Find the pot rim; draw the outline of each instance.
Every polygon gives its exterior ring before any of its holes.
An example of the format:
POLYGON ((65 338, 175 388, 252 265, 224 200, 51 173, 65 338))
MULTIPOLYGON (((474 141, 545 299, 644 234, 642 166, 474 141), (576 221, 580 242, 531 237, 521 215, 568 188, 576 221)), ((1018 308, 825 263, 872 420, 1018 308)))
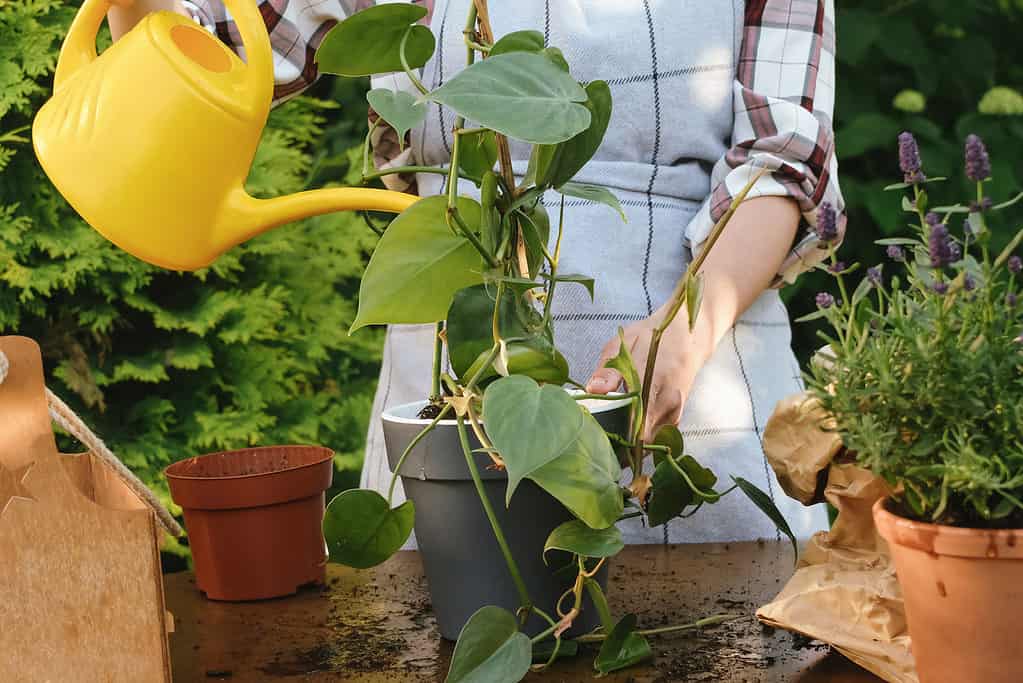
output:
POLYGON ((263 446, 238 449, 232 449, 199 455, 173 463, 164 469, 165 478, 183 481, 232 481, 280 475, 298 470, 320 466, 326 461, 332 459, 334 455, 334 451, 328 447, 315 445, 289 444, 285 445, 263 446), (192 463, 200 459, 220 455, 262 451, 271 449, 285 449, 320 450, 322 457, 310 462, 304 463, 273 471, 221 476, 200 476, 185 474, 181 474, 171 471, 176 467, 185 463, 192 463))
POLYGON ((891 496, 885 496, 875 502, 872 509, 876 530, 887 543, 906 546, 935 555, 940 555, 982 559, 1023 559, 1023 528, 1009 529, 990 529, 953 526, 913 520, 890 511, 887 506, 891 496))
MULTIPOLYGON (((415 416, 424 406, 428 404, 428 400, 421 400, 384 408, 381 414, 381 420, 397 424, 427 425, 431 423, 432 419, 413 417, 406 417, 410 414, 415 416)), ((580 401, 593 414, 608 412, 629 405, 631 398, 624 398, 615 400, 591 399, 580 401)), ((453 426, 457 424, 457 419, 442 419, 436 424, 453 426)), ((610 392, 610 396, 623 395, 623 392, 610 392)), ((567 391, 571 394, 582 393, 575 389, 567 391)))

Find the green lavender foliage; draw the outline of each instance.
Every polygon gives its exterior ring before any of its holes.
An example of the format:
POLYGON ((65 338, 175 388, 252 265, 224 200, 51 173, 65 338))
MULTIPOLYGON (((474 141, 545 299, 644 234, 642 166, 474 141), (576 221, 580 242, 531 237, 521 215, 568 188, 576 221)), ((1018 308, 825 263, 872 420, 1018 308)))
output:
MULTIPOLYGON (((335 485, 356 485, 380 355, 380 335, 369 330, 353 338, 346 333, 354 317, 358 282, 376 237, 359 216, 349 213, 316 218, 273 231, 227 253, 209 268, 195 273, 167 272, 148 265, 115 248, 78 218, 45 178, 32 153, 27 125, 48 94, 59 43, 77 4, 51 0, 0 0, 0 333, 29 335, 42 345, 49 385, 70 403, 127 464, 166 498, 161 469, 176 460, 205 452, 260 444, 317 443, 337 450, 335 485)), ((341 118, 324 83, 324 100, 298 97, 273 111, 247 185, 254 194, 266 196, 304 190, 309 181, 342 180, 354 166, 352 125, 341 118)))
MULTIPOLYGON (((892 257, 875 267, 854 291, 848 287, 844 273, 835 274, 839 286, 817 296, 819 310, 808 317, 826 320, 830 328, 823 338, 831 347, 812 363, 807 385, 834 419, 844 444, 863 466, 885 479, 893 488, 899 513, 912 518, 960 526, 1019 528, 1023 523, 1023 299, 1020 295, 1023 265, 1014 254, 1023 238, 1023 229, 991 229, 997 212, 1018 216, 1011 208, 1023 195, 981 212, 969 212, 968 203, 943 207, 933 205, 927 195, 941 183, 908 187, 901 223, 913 237, 881 240, 892 257), (1010 241, 1000 252, 991 250, 992 242, 1010 241)), ((994 179, 974 184, 973 201, 996 185, 994 179)), ((937 175, 935 166, 923 167, 937 175)))
MULTIPOLYGON (((940 191, 939 203, 951 200, 969 190, 960 172, 961 142, 969 133, 981 134, 994 154, 995 179, 989 195, 1004 198, 1023 186, 1023 172, 1018 161, 1023 155, 1023 69, 1018 45, 1023 29, 1023 3, 1019 0, 844 0, 837 2, 837 96, 834 121, 842 189, 847 202, 849 225, 842 259, 872 264, 882 257, 885 249, 874 244, 875 239, 905 234, 898 195, 879 191, 898 171, 895 154, 897 133, 908 129, 917 135, 925 162, 935 173, 950 174, 950 183, 940 191)), ((826 273, 810 273, 782 292, 795 318, 814 310, 814 294, 829 285, 826 273)), ((815 335, 820 323, 794 325, 794 348, 804 362, 820 344, 815 335)), ((995 245, 1003 244, 1013 232, 1006 230, 994 234, 995 245)), ((863 271, 851 278, 853 287, 863 271)))

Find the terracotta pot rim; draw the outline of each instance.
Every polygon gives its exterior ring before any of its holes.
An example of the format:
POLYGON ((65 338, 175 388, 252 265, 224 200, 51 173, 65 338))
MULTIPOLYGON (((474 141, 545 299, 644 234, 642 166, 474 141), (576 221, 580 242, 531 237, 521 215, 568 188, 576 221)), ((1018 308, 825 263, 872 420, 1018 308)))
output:
POLYGON ((252 479, 283 474, 321 465, 325 461, 333 458, 334 450, 324 446, 292 444, 286 445, 266 446, 227 450, 199 455, 179 461, 170 465, 163 471, 166 478, 182 481, 226 481, 252 479), (278 449, 321 451, 322 458, 292 466, 283 469, 256 473, 219 476, 200 476, 176 473, 174 469, 203 458, 232 454, 251 453, 268 450, 278 449))
POLYGON ((921 550, 932 554, 983 559, 1023 559, 1023 529, 993 529, 961 527, 912 520, 892 512, 887 507, 891 497, 887 496, 876 501, 873 506, 873 515, 877 531, 885 541, 921 550))

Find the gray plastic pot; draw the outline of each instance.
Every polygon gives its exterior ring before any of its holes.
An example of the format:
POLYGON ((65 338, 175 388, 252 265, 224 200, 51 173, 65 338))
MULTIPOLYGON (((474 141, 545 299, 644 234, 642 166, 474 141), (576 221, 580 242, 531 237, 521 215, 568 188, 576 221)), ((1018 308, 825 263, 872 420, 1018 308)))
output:
MULTIPOLYGON (((412 450, 399 472, 406 494, 415 504, 415 533, 429 586, 432 605, 442 637, 454 641, 473 612, 486 605, 496 605, 514 613, 519 604, 517 591, 477 494, 461 448, 455 420, 444 420, 412 450)), ((485 453, 473 453, 485 488, 534 603, 553 617, 557 601, 575 580, 574 566, 556 574, 557 570, 571 564, 570 554, 549 552, 547 565, 541 552, 552 529, 573 518, 566 508, 528 479, 519 484, 508 508, 505 504, 507 474, 487 468, 492 462, 485 453)), ((386 410, 382 417, 386 449, 392 472, 406 446, 430 421, 415 417, 426 403, 420 401, 386 410)), ((587 406, 606 431, 625 434, 628 426, 628 400, 611 401, 587 401, 587 406)), ((587 595, 581 613, 569 635, 578 635, 599 626, 598 616, 587 595)), ((534 614, 525 626, 528 633, 537 634, 549 626, 534 614)), ((606 564, 596 578, 606 590, 607 575, 606 564)), ((470 430, 470 444, 474 450, 482 447, 470 430)))

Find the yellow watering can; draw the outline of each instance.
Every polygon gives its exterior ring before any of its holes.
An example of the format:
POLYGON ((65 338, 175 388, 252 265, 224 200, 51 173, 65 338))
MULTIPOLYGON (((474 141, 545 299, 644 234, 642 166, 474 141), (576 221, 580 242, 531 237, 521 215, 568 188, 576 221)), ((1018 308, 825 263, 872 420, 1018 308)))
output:
POLYGON ((227 0, 246 49, 247 65, 226 46, 186 17, 170 12, 151 13, 98 58, 95 47, 96 35, 112 1, 85 0, 64 41, 56 71, 53 97, 40 110, 33 124, 34 147, 42 166, 59 191, 89 224, 124 250, 148 262, 170 269, 191 270, 208 265, 227 249, 273 227, 309 216, 349 209, 401 212, 418 198, 408 194, 365 188, 326 188, 268 200, 254 199, 243 189, 271 104, 273 81, 272 55, 268 35, 254 0, 227 0))

